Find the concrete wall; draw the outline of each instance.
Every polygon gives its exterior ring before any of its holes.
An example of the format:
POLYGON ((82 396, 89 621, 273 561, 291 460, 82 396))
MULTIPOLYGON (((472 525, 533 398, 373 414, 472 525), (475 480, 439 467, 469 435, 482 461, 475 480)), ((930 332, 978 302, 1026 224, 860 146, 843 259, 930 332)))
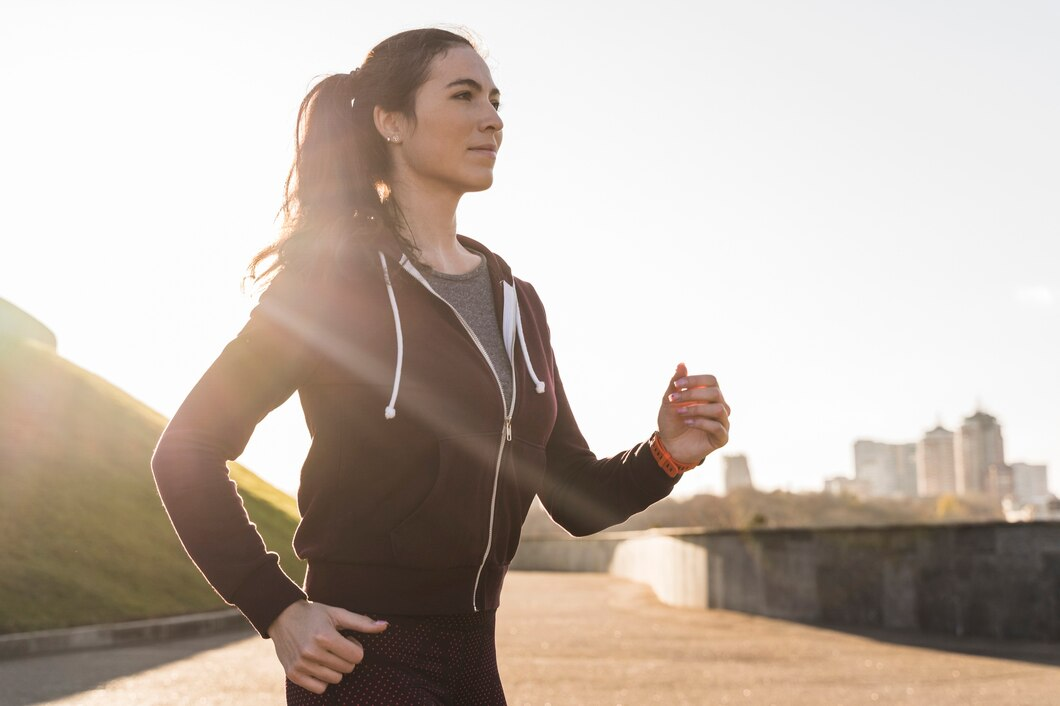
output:
POLYGON ((959 635, 1060 640, 1060 522, 1034 522, 834 529, 707 532, 686 529, 602 534, 590 538, 537 540, 524 537, 513 563, 513 569, 607 572, 649 584, 662 601, 675 605, 733 610, 813 623, 894 628, 959 635))

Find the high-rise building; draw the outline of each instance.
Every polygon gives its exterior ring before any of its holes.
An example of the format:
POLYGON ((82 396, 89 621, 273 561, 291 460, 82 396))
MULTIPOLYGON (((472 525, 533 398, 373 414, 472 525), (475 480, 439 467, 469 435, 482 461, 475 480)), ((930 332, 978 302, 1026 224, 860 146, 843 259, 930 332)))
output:
POLYGON ((911 443, 903 444, 891 444, 862 439, 854 443, 855 469, 855 478, 866 486, 871 496, 898 497, 913 497, 917 496, 916 445, 911 443))
POLYGON ((986 493, 998 499, 1002 499, 1006 497, 1013 497, 1014 487, 1012 468, 1004 464, 991 464, 988 469, 986 493))
POLYGON ((1012 495, 1016 503, 1020 505, 1033 504, 1042 502, 1050 497, 1047 480, 1047 467, 1043 464, 1012 463, 1011 467, 1012 477, 1012 495))
POLYGON ((745 455, 732 455, 723 457, 724 467, 724 475, 725 493, 727 494, 736 488, 753 487, 747 459, 745 455))
POLYGON ((874 496, 888 495, 893 488, 889 462, 891 455, 887 444, 865 439, 859 439, 854 442, 854 454, 855 480, 859 481, 867 490, 869 494, 874 496))
POLYGON ((954 447, 954 433, 939 425, 926 433, 916 446, 917 489, 920 496, 935 496, 956 492, 956 477, 954 447))
POLYGON ((1004 465, 1003 441, 1000 427, 995 417, 978 410, 974 415, 967 417, 955 435, 955 446, 956 492, 961 495, 973 493, 991 493, 990 467, 995 466, 1000 470, 1004 465))
POLYGON ((916 443, 911 443, 895 444, 896 482, 896 494, 901 497, 908 498, 915 498, 918 494, 916 464, 916 443))

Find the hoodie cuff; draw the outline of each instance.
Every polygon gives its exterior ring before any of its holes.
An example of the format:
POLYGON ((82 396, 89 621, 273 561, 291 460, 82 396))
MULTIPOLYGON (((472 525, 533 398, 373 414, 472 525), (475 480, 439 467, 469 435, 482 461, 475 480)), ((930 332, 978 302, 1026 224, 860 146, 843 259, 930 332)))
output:
POLYGON ((634 450, 634 457, 643 469, 642 473, 638 474, 642 484, 653 498, 652 502, 667 496, 680 479, 683 474, 672 476, 661 467, 651 450, 651 436, 649 439, 637 445, 634 450))
POLYGON ((277 617, 290 605, 299 600, 307 600, 307 596, 283 571, 277 563, 278 557, 273 553, 273 560, 265 563, 247 578, 231 602, 238 608, 263 638, 268 638, 268 628, 277 617))

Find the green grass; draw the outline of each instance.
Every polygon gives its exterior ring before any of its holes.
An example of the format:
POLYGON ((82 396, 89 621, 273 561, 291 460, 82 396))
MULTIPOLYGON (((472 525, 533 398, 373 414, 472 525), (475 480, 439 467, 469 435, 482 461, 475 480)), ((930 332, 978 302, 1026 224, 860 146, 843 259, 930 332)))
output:
MULTIPOLYGON (((224 608, 224 604, 188 558, 174 532, 155 489, 150 469, 150 456, 167 420, 104 380, 70 363, 48 348, 31 342, 0 339, 0 626, 0 634, 5 633, 164 616, 224 608)), ((278 552, 287 575, 301 583, 305 567, 294 555, 290 542, 298 519, 294 500, 235 463, 228 465, 247 509, 270 550, 278 552)))

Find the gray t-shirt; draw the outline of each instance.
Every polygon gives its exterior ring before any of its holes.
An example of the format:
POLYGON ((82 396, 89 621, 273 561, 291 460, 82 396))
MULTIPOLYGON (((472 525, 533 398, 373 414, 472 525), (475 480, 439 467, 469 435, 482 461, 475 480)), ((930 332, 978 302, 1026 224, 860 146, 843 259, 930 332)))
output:
POLYGON ((502 338, 500 327, 497 321, 496 312, 488 270, 484 257, 479 253, 480 264, 470 272, 456 275, 441 273, 427 267, 423 274, 433 289, 458 311, 474 332, 488 355, 498 375, 507 405, 510 405, 513 385, 511 365, 502 338))

